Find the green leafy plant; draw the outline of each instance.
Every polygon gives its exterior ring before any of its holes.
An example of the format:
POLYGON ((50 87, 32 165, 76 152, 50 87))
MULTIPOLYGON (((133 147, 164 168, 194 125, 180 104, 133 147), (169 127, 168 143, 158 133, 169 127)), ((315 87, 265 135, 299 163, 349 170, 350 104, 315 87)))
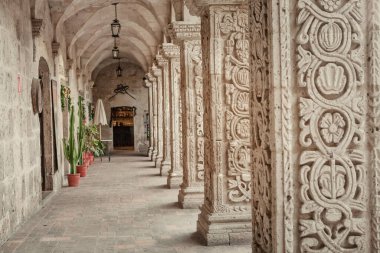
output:
POLYGON ((60 96, 61 100, 61 108, 63 112, 66 107, 70 110, 71 106, 71 99, 70 94, 71 92, 69 87, 62 85, 61 86, 60 96))
POLYGON ((103 142, 100 141, 99 137, 99 133, 98 129, 96 125, 88 125, 90 126, 85 126, 85 151, 90 152, 91 152, 95 155, 94 156, 98 157, 104 154, 104 147, 105 149, 103 142))
POLYGON ((75 119, 74 108, 72 105, 70 108, 70 117, 69 134, 69 138, 67 139, 63 138, 64 149, 64 153, 65 157, 68 161, 70 164, 70 174, 76 174, 76 164, 77 166, 79 156, 78 155, 75 137, 75 130, 74 132, 75 124, 75 119))
POLYGON ((79 121, 77 134, 78 148, 77 153, 78 151, 78 160, 80 164, 83 164, 83 155, 85 144, 85 135, 84 117, 84 110, 83 101, 84 101, 83 97, 79 96, 78 105, 78 117, 79 121))

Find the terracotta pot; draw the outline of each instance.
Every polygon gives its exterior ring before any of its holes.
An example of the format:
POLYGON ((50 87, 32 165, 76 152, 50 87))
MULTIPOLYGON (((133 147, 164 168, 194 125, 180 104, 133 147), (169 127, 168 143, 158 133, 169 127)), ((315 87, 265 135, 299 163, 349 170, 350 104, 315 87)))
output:
POLYGON ((88 170, 90 167, 90 160, 89 159, 85 159, 84 162, 84 164, 87 168, 88 170))
POLYGON ((80 177, 86 177, 87 173, 87 166, 85 165, 77 165, 76 167, 77 171, 80 175, 80 177))
POLYGON ((80 178, 80 174, 78 173, 76 174, 69 174, 67 175, 68 179, 68 186, 71 187, 75 187, 79 186, 80 178))

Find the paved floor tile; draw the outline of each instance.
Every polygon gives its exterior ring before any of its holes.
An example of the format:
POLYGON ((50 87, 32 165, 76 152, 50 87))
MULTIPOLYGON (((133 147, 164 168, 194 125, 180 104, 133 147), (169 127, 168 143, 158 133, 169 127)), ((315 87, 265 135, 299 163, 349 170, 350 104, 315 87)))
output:
POLYGON ((112 157, 111 163, 97 161, 90 169, 87 177, 81 179, 79 188, 64 188, 43 208, 25 224, 0 249, 0 253, 146 253, 243 253, 251 252, 250 246, 229 246, 207 247, 200 244, 196 236, 196 221, 199 210, 180 210, 176 204, 178 189, 166 189, 166 177, 159 177, 159 169, 153 167, 153 163, 147 158, 132 153, 124 154, 120 153, 112 157))

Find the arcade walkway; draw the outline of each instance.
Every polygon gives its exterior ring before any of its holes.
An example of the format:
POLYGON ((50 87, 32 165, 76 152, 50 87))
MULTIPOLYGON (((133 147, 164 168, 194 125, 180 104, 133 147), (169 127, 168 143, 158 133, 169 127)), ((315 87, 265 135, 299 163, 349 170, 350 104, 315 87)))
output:
POLYGON ((195 236, 197 214, 199 210, 184 210, 177 208, 176 203, 178 190, 170 190, 165 188, 166 178, 158 176, 158 169, 152 167, 152 163, 146 157, 130 155, 114 156, 111 163, 98 161, 91 167, 88 177, 81 180, 80 188, 63 188, 47 205, 25 224, 0 249, 0 253, 45 253, 49 252, 60 253, 124 252, 129 253, 141 252, 154 253, 204 253, 223 252, 246 253, 251 251, 250 246, 205 247, 200 245, 195 236))

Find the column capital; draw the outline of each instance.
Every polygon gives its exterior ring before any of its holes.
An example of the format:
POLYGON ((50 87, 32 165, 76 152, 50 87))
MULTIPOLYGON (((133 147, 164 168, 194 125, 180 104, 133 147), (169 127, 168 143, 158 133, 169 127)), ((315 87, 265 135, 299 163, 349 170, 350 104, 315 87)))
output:
POLYGON ((188 23, 181 21, 177 22, 174 22, 170 24, 169 23, 168 30, 169 34, 173 41, 195 40, 201 39, 201 24, 199 23, 188 23))
POLYGON ((163 67, 169 63, 168 59, 161 54, 157 54, 159 55, 156 55, 156 60, 157 64, 159 67, 163 67))
POLYGON ((162 46, 162 50, 164 57, 165 57, 169 59, 174 58, 179 58, 180 56, 180 48, 179 46, 172 43, 164 43, 162 46))
POLYGON ((146 76, 150 82, 154 83, 156 81, 156 77, 154 77, 153 69, 151 67, 150 72, 147 73, 146 76))
POLYGON ((248 0, 185 0, 186 4, 189 10, 192 15, 200 16, 204 10, 206 10, 209 6, 214 5, 233 5, 248 4, 248 0))
POLYGON ((88 80, 88 84, 91 89, 94 87, 95 82, 92 80, 88 80))
POLYGON ((162 70, 155 65, 152 67, 152 73, 155 78, 161 77, 162 75, 162 70))
POLYGON ((65 67, 66 71, 68 71, 73 67, 73 63, 74 63, 73 59, 67 58, 66 61, 66 69, 65 67))
POLYGON ((41 33, 43 23, 43 19, 38 19, 32 18, 31 22, 32 24, 32 34, 33 38, 34 38, 40 35, 41 33))
POLYGON ((146 77, 144 81, 145 85, 144 86, 145 88, 149 88, 149 90, 152 86, 152 82, 147 78, 146 77))
POLYGON ((55 57, 58 53, 60 47, 60 43, 55 41, 53 41, 52 44, 52 52, 55 57))

